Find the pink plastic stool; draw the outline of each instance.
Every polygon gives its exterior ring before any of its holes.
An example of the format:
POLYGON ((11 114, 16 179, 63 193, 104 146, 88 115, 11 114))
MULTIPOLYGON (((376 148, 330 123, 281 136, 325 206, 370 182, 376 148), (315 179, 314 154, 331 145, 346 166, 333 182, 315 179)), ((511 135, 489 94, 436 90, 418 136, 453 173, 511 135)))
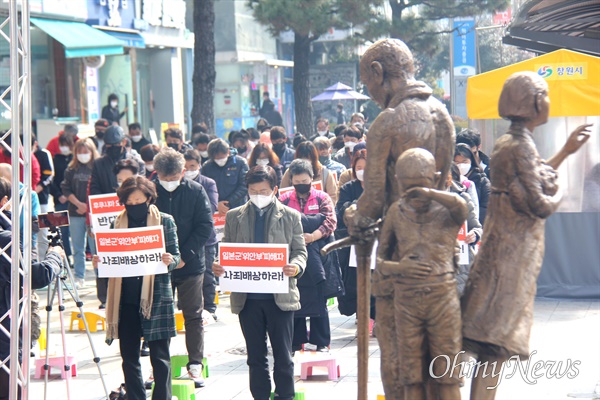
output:
MULTIPOLYGON (((67 363, 70 367, 70 376, 67 376, 66 372, 64 368, 64 356, 54 356, 48 358, 49 370, 49 375, 50 375, 52 368, 59 368, 61 372, 61 378, 65 379, 71 376, 77 376, 77 364, 75 356, 67 356, 67 363)), ((44 370, 45 358, 39 358, 35 360, 35 373, 34 378, 38 379, 44 376, 44 370)))
POLYGON ((313 376, 313 367, 326 367, 328 370, 328 379, 333 380, 337 380, 341 376, 340 371, 340 367, 337 363, 337 359, 333 358, 328 358, 311 361, 306 361, 301 363, 301 379, 306 380, 308 376, 313 376))

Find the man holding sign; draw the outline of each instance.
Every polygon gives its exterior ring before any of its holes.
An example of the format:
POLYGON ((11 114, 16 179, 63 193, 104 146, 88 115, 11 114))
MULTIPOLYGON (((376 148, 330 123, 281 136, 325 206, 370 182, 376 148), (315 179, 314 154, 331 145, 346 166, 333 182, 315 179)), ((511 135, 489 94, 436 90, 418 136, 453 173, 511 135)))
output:
POLYGON ((147 398, 140 363, 140 345, 142 335, 148 343, 155 382, 152 400, 171 399, 170 338, 176 335, 174 316, 173 296, 169 274, 180 262, 177 228, 171 215, 160 213, 154 203, 157 197, 154 184, 140 175, 126 179, 117 191, 120 202, 126 209, 118 215, 110 231, 96 233, 98 253, 93 259, 94 268, 99 268, 99 277, 109 277, 106 313, 107 329, 106 343, 111 344, 114 339, 119 339, 120 351, 123 361, 122 365, 128 398, 135 399, 147 398), (119 254, 111 254, 105 250, 110 250, 119 254))
MULTIPOLYGON (((307 255, 301 222, 300 213, 283 205, 275 198, 277 177, 275 171, 270 166, 256 166, 246 174, 246 183, 250 199, 248 203, 227 213, 223 242, 228 244, 228 249, 220 250, 221 256, 220 262, 213 265, 214 274, 220 277, 222 287, 228 279, 238 280, 233 276, 241 262, 250 267, 256 264, 257 257, 262 259, 261 271, 252 274, 256 287, 268 282, 277 282, 280 274, 288 280, 287 290, 282 293, 266 293, 262 288, 255 289, 249 288, 242 292, 232 292, 230 300, 232 312, 238 314, 248 353, 247 363, 250 370, 250 389, 254 399, 266 399, 270 397, 271 383, 267 358, 267 333, 270 340, 274 358, 275 399, 291 400, 295 397, 294 380, 294 364, 291 356, 294 312, 300 308, 299 295, 295 280, 303 274, 306 265, 307 255), (250 252, 247 244, 263 244, 250 252), (284 253, 290 254, 286 260, 284 253), (272 272, 262 271, 271 268, 272 272)), ((244 271, 237 271, 240 277, 244 271)))

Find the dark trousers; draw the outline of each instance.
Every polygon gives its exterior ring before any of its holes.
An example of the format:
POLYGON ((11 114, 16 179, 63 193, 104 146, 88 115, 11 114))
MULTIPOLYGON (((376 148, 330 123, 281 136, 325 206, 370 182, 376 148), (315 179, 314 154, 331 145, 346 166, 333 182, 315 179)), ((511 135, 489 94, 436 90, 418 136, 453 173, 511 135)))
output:
POLYGON ((215 302, 216 290, 216 283, 215 276, 212 269, 212 265, 215 259, 216 251, 216 244, 211 246, 205 246, 204 250, 205 252, 205 262, 206 268, 204 274, 203 288, 204 304, 204 309, 211 313, 215 313, 217 306, 215 302))
POLYGON ((298 351, 303 343, 310 343, 319 346, 329 346, 331 341, 331 335, 329 317, 327 312, 324 317, 310 317, 310 335, 308 332, 305 317, 295 318, 294 321, 294 325, 293 348, 298 351))
POLYGON ((102 278, 98 277, 98 269, 94 269, 96 275, 97 297, 100 302, 104 304, 106 303, 108 287, 108 278, 102 278))
MULTIPOLYGON (((125 380, 127 399, 132 400, 146 400, 146 395, 140 362, 140 345, 143 334, 142 325, 142 318, 139 310, 141 306, 130 304, 121 304, 119 323, 119 343, 122 360, 122 367, 125 380)), ((148 341, 155 385, 152 396, 152 400, 172 399, 170 354, 169 349, 170 339, 162 339, 164 340, 148 341)))
POLYGON ((291 400, 295 397, 294 380, 294 365, 291 353, 294 315, 293 311, 282 311, 276 304, 274 300, 256 300, 248 299, 239 315, 239 319, 243 334, 245 338, 248 357, 247 362, 249 369, 250 390, 255 400, 266 400, 270 399, 271 384, 267 354, 267 332, 269 337, 273 353, 274 360, 273 377, 275 384, 275 399, 284 400, 291 400))
POLYGON ((203 306, 203 291, 202 291, 204 275, 196 275, 180 279, 176 278, 172 278, 172 283, 173 293, 177 292, 177 301, 178 307, 182 312, 184 318, 186 347, 189 358, 188 366, 194 364, 202 364, 204 347, 204 332, 202 316, 203 306))

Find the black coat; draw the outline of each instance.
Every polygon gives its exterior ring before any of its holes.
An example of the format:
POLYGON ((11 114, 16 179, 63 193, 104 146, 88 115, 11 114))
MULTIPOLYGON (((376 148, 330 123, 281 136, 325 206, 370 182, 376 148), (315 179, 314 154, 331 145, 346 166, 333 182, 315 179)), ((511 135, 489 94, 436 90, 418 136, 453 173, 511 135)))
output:
POLYGON ((467 174, 467 178, 472 181, 475 185, 478 197, 479 203, 479 221, 483 226, 487 212, 489 197, 491 190, 491 184, 488 178, 485 173, 481 172, 479 168, 474 168, 467 174))
MULTIPOLYGON (((308 254, 307 265, 304 273, 297 283, 300 293, 301 310, 295 312, 295 317, 318 317, 323 316, 328 312, 325 300, 329 298, 334 297, 344 292, 338 258, 336 253, 331 253, 324 257, 320 256, 320 250, 327 244, 334 240, 334 235, 327 237, 306 245, 308 254)), ((323 223, 325 216, 321 214, 303 215, 301 216, 304 233, 313 232, 323 223)))
MULTIPOLYGON (((71 154, 67 156, 60 154, 56 154, 53 159, 54 169, 55 167, 54 177, 50 185, 50 192, 54 199, 54 203, 55 205, 59 203, 59 198, 62 194, 61 184, 64 179, 64 175, 73 157, 73 155, 71 154)), ((116 177, 115 180, 116 183, 116 177)))
POLYGON ((247 187, 245 182, 245 178, 249 168, 245 159, 239 156, 229 156, 225 166, 219 167, 212 159, 203 165, 201 173, 205 176, 214 180, 217 185, 219 196, 219 202, 224 201, 228 201, 230 210, 243 205, 247 202, 247 187))
POLYGON ((176 269, 172 271, 173 280, 203 274, 205 269, 204 247, 213 231, 212 209, 207 195, 203 187, 198 183, 183 177, 179 187, 172 192, 166 191, 156 178, 155 183, 158 196, 155 204, 161 212, 169 214, 173 217, 177 226, 177 233, 181 260, 185 262, 185 266, 180 269, 176 269))
MULTIPOLYGON (((113 172, 114 167, 119 160, 113 160, 107 155, 105 155, 94 161, 90 183, 90 194, 92 195, 114 193, 118 187, 116 176, 113 172)), ((138 163, 140 174, 145 174, 145 168, 144 163, 139 161, 140 160, 132 159, 138 163)), ((124 159, 127 157, 127 153, 123 152, 120 159, 124 159)))

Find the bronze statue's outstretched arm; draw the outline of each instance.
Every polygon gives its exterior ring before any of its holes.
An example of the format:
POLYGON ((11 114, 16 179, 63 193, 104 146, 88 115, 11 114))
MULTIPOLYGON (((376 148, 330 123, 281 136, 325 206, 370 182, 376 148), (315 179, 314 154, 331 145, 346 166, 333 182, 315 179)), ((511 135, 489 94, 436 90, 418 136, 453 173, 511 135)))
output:
POLYGON ((434 189, 419 187, 409 189, 404 196, 417 196, 431 199, 441 204, 449 210, 453 219, 458 225, 462 225, 468 216, 468 206, 464 199, 456 194, 444 191, 441 191, 434 189))

